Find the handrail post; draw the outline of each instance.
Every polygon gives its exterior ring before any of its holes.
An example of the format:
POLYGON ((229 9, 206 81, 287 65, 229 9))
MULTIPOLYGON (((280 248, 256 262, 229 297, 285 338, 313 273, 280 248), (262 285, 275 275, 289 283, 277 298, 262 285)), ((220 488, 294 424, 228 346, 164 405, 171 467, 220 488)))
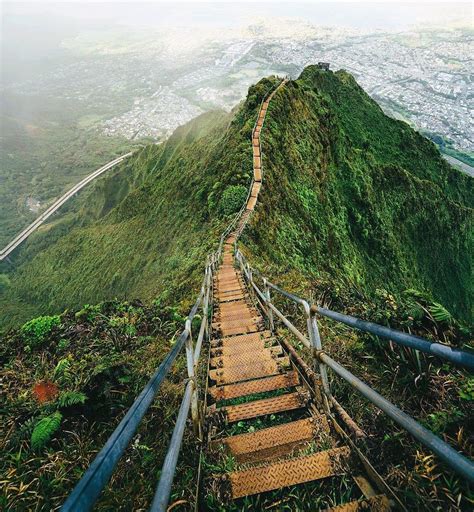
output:
POLYGON ((313 353, 313 362, 314 370, 320 374, 326 410, 329 410, 329 402, 331 395, 327 374, 327 369, 325 364, 319 360, 316 354, 322 350, 322 345, 316 318, 315 313, 316 313, 315 308, 310 308, 307 302, 303 300, 303 305, 307 321, 307 328, 310 342, 313 353))
POLYGON ((267 304, 266 302, 267 318, 268 316, 270 330, 273 335, 274 332, 274 323, 273 312, 269 305, 271 302, 270 288, 268 285, 267 279, 263 277, 263 291, 267 304))
POLYGON ((201 440, 201 428, 198 403, 198 389, 194 369, 194 355, 191 324, 191 320, 187 317, 185 327, 189 333, 186 342, 186 353, 188 377, 192 384, 191 411, 194 432, 201 440))

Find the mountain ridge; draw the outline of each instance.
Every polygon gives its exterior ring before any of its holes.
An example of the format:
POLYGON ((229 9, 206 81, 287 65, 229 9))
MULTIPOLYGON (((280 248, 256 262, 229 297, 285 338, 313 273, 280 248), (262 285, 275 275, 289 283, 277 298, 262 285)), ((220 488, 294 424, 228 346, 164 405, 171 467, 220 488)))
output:
MULTIPOLYGON (((254 251, 270 264, 268 255, 280 251, 278 261, 294 262, 293 269, 305 270, 312 279, 323 271, 324 279, 364 290, 365 296, 375 293, 377 280, 389 270, 390 278, 383 287, 400 294, 404 288, 420 288, 462 318, 469 319, 472 294, 468 278, 470 264, 467 256, 473 243, 467 232, 472 218, 472 179, 451 168, 442 158, 434 145, 401 121, 391 120, 346 71, 326 72, 309 65, 297 80, 290 81, 271 104, 267 130, 263 135, 264 182, 262 200, 246 239, 254 251), (279 216, 279 211, 285 203, 301 216, 302 224, 290 215, 279 216), (416 221, 405 219, 397 201, 410 208, 416 221), (327 224, 316 222, 309 211, 310 205, 327 224), (299 233, 305 223, 313 234, 299 233), (385 200, 391 204, 385 209, 379 205, 385 200), (278 241, 286 237, 286 250, 278 241), (432 196, 442 203, 436 209, 432 196), (321 251, 329 251, 330 258, 324 258, 321 251), (260 247, 251 237, 265 242, 260 247), (417 242, 417 229, 424 233, 417 242), (287 233, 280 226, 292 226, 287 233), (396 285, 400 274, 403 286, 396 285), (432 216, 435 210, 443 219, 432 216), (435 253, 427 245, 434 244, 435 253), (411 269, 418 268, 419 277, 411 269)), ((221 205, 227 187, 247 187, 251 174, 251 150, 247 143, 260 100, 277 79, 271 77, 250 88, 247 100, 231 113, 215 112, 203 115, 179 129, 163 144, 143 148, 127 163, 125 187, 119 183, 122 169, 99 181, 81 205, 73 223, 61 222, 34 238, 17 256, 17 268, 10 275, 11 285, 1 297, 5 310, 2 321, 11 324, 37 313, 47 313, 108 299, 138 297, 144 300, 185 300, 188 285, 197 286, 198 269, 226 221, 221 205), (102 208, 95 204, 93 193, 103 189, 102 208), (14 313, 24 307, 25 314, 14 313), (106 195, 112 191, 111 202, 106 195), (62 236, 74 224, 74 229, 62 236)))

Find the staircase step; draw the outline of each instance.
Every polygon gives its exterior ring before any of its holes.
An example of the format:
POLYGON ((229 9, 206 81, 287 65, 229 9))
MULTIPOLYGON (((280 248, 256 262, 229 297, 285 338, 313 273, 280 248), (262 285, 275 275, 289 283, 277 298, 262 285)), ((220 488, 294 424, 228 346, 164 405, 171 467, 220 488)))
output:
POLYGON ((221 323, 213 323, 211 328, 218 330, 222 336, 229 336, 250 333, 258 332, 260 329, 260 323, 263 319, 260 317, 255 317, 254 319, 250 319, 246 322, 242 320, 227 322, 225 321, 221 323))
POLYGON ((225 314, 232 311, 237 311, 244 308, 247 308, 248 306, 247 302, 244 300, 240 300, 242 301, 238 301, 231 304, 224 304, 219 306, 219 310, 221 314, 225 314))
POLYGON ((243 297, 244 291, 244 287, 240 284, 236 284, 224 285, 216 286, 216 295, 219 301, 219 302, 228 299, 231 295, 241 294, 243 297))
POLYGON ((233 278, 229 277, 229 278, 222 279, 218 279, 216 283, 216 286, 217 290, 234 289, 239 287, 242 286, 242 282, 237 278, 233 278))
POLYGON ((283 351, 282 347, 280 345, 272 346, 273 339, 264 340, 263 338, 250 344, 243 344, 241 345, 237 344, 224 347, 211 348, 210 354, 211 358, 218 357, 223 357, 242 354, 251 354, 256 353, 267 348, 271 350, 272 354, 277 355, 282 355, 283 351))
POLYGON ((234 301, 233 303, 220 305, 217 312, 216 311, 216 315, 222 318, 226 318, 238 314, 243 314, 253 312, 255 317, 255 309, 249 305, 243 300, 239 301, 234 301))
POLYGON ((261 189, 261 182, 259 182, 255 181, 252 187, 251 192, 251 196, 253 197, 257 197, 261 189))
POLYGON ((245 470, 232 472, 229 475, 233 499, 309 482, 345 473, 345 464, 350 454, 349 447, 341 447, 332 449, 307 456, 285 460, 262 466, 245 470))
POLYGON ((235 354, 223 356, 218 356, 210 359, 211 366, 215 368, 221 368, 223 367, 227 369, 236 366, 242 366, 250 364, 256 361, 270 361, 278 357, 278 352, 274 353, 271 349, 266 349, 264 348, 258 351, 256 350, 239 354, 235 354))
POLYGON ((267 399, 257 400, 247 403, 219 408, 218 412, 224 412, 228 423, 231 423, 267 415, 289 411, 304 407, 306 403, 303 393, 294 392, 267 399))
POLYGON ((375 495, 375 496, 365 499, 357 501, 352 501, 326 510, 326 512, 356 512, 360 511, 375 512, 381 512, 390 511, 391 507, 389 499, 384 495, 375 495))
POLYGON ((246 295, 242 289, 236 289, 238 290, 233 290, 232 293, 223 294, 221 293, 217 295, 216 295, 219 302, 219 304, 232 302, 238 300, 240 300, 246 297, 246 295))
POLYGON ((244 308, 237 308, 236 310, 232 311, 223 312, 219 309, 216 313, 214 322, 218 322, 217 323, 226 321, 226 322, 239 320, 246 321, 250 319, 255 318, 259 316, 257 312, 253 309, 248 306, 244 308))
POLYGON ((225 348, 226 347, 242 347, 244 350, 243 346, 250 345, 262 339, 270 339, 271 335, 271 332, 267 330, 263 331, 258 332, 233 336, 220 338, 220 339, 211 341, 211 346, 216 347, 220 346, 225 348))
POLYGON ((279 370, 290 366, 289 358, 285 357, 285 358, 274 359, 270 361, 258 362, 258 361, 251 365, 238 366, 229 368, 230 369, 222 368, 208 371, 211 379, 216 381, 217 385, 231 384, 233 383, 270 376, 283 373, 279 370))
POLYGON ((255 207, 257 202, 257 198, 254 197, 250 197, 247 204, 246 209, 249 210, 254 210, 255 207))
POLYGON ((260 430, 256 432, 233 436, 211 442, 211 449, 221 445, 225 445, 228 451, 238 462, 243 463, 254 462, 271 459, 287 455, 313 438, 314 430, 314 419, 308 418, 260 430))
POLYGON ((288 388, 296 386, 299 384, 299 377, 296 371, 291 371, 284 374, 267 377, 260 379, 243 382, 235 384, 230 384, 222 386, 213 386, 208 388, 208 391, 213 398, 217 401, 237 398, 254 394, 288 388))
MULTIPOLYGON (((250 324, 256 324, 261 321, 262 321, 262 317, 257 315, 252 316, 249 314, 239 318, 221 319, 223 320, 214 321, 212 324, 213 328, 221 328, 222 330, 233 329, 241 326, 245 327, 250 324)), ((247 332, 244 328, 243 333, 247 332)))

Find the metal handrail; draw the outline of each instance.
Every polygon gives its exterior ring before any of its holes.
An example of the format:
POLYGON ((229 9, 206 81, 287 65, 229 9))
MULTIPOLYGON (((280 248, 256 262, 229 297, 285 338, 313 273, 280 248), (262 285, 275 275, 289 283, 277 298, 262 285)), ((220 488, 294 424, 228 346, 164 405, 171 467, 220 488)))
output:
POLYGON ((335 312, 328 309, 317 306, 311 306, 321 315, 359 330, 373 334, 390 340, 396 343, 409 347, 413 349, 439 357, 470 370, 474 371, 474 353, 469 352, 451 346, 428 340, 419 336, 410 334, 367 321, 351 316, 335 312))
POLYGON ((377 407, 424 445, 436 454, 457 473, 469 481, 474 482, 474 463, 469 459, 458 452, 448 444, 382 396, 322 351, 317 357, 377 407))
POLYGON ((98 498, 101 492, 109 480, 117 464, 134 435, 143 417, 154 399, 157 392, 189 335, 189 331, 185 330, 181 334, 174 346, 160 365, 153 376, 137 398, 80 480, 63 505, 61 511, 66 512, 73 512, 90 510, 98 498))
MULTIPOLYGON (((314 312, 338 322, 343 323, 353 328, 388 339, 398 344, 432 355, 442 358, 448 361, 472 371, 474 370, 474 353, 470 352, 437 342, 431 341, 422 337, 418 336, 370 322, 348 315, 333 311, 316 305, 311 305, 314 312)), ((307 301, 287 291, 282 289, 270 281, 266 280, 267 285, 282 295, 296 303, 302 305, 307 304, 307 301)), ((260 273, 252 268, 252 273, 258 274, 262 279, 266 279, 260 273)), ((246 262, 245 258, 239 250, 239 255, 246 262)))
POLYGON ((187 418, 191 404, 193 388, 193 384, 190 380, 186 386, 183 399, 180 408, 166 456, 162 467, 160 479, 150 508, 150 512, 159 512, 166 511, 169 499, 182 441, 187 418))
MULTIPOLYGON (((117 464, 136 432, 140 423, 154 399, 161 385, 184 345, 188 354, 190 344, 192 345, 191 323, 196 315, 200 305, 204 302, 205 310, 209 301, 210 287, 210 276, 212 276, 212 255, 206 269, 200 292, 185 322, 185 328, 181 333, 173 347, 159 366, 155 373, 131 406, 124 417, 116 428, 75 487, 61 508, 63 512, 87 511, 91 509, 105 486, 110 479, 117 464)), ((192 389, 192 397, 196 403, 196 388, 193 370, 189 382, 193 384, 192 389)), ((202 319, 202 323, 207 322, 207 310, 202 319)), ((193 411, 196 417, 197 411, 193 411)), ((192 418, 197 422, 198 418, 192 418)))
MULTIPOLYGON (((326 408, 334 401, 329 389, 325 374, 326 366, 330 368, 359 392, 366 398, 419 441, 431 450, 456 472, 469 481, 474 482, 474 462, 458 452, 452 447, 382 396, 340 364, 323 352, 317 327, 316 314, 320 312, 315 306, 308 308, 305 300, 282 289, 265 279, 264 285, 272 288, 296 303, 302 305, 307 316, 307 322, 308 338, 303 334, 272 304, 270 296, 259 289, 253 279, 252 270, 239 249, 235 255, 237 262, 240 266, 247 281, 267 307, 272 310, 306 347, 313 349, 313 358, 320 363, 320 371, 324 394, 326 408)), ((269 310, 264 309, 265 314, 269 310)))

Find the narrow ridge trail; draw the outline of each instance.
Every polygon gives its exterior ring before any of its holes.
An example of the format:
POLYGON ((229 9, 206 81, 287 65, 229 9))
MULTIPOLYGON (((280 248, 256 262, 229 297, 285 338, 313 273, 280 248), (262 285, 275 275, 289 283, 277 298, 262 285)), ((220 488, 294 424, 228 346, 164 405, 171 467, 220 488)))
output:
MULTIPOLYGON (((292 350, 288 342, 279 339, 265 322, 239 270, 234 267, 234 245, 255 207, 262 184, 262 160, 260 136, 270 101, 279 88, 285 85, 284 80, 262 104, 252 137, 254 181, 245 209, 235 230, 224 241, 223 259, 214 279, 214 308, 208 377, 207 415, 208 447, 206 456, 218 464, 231 459, 230 469, 218 474, 211 474, 206 481, 207 492, 211 492, 227 502, 316 481, 324 482, 317 491, 320 495, 318 501, 327 510, 347 511, 368 510, 381 511, 390 510, 392 502, 388 497, 388 488, 379 480, 376 485, 370 481, 360 461, 345 439, 338 435, 321 399, 317 376, 292 350), (343 497, 323 496, 341 487, 348 488, 343 497), (228 435, 236 430, 243 433, 228 435)), ((305 503, 305 510, 321 509, 318 504, 305 503)), ((253 503, 252 510, 258 510, 260 506, 253 503)), ((236 509, 245 509, 237 504, 236 509)))

